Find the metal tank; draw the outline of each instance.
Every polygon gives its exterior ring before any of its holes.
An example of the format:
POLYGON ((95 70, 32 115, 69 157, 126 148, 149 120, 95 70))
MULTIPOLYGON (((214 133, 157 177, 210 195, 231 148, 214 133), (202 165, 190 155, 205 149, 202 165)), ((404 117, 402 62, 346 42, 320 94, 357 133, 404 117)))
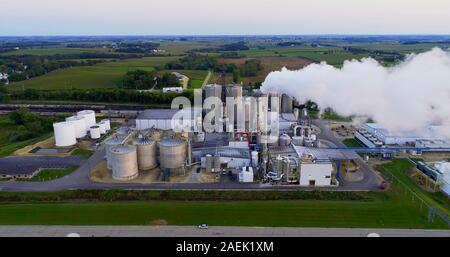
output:
POLYGON ((204 87, 204 92, 205 98, 212 97, 217 97, 221 99, 222 99, 222 87, 221 85, 213 84, 209 84, 204 87))
POLYGON ((205 166, 206 172, 212 172, 214 160, 213 156, 209 154, 207 154, 205 158, 205 166))
POLYGON ((284 134, 280 136, 279 141, 279 145, 282 146, 289 146, 291 144, 292 140, 292 139, 289 135, 285 134, 284 134))
POLYGON ((71 146, 76 144, 76 132, 75 127, 72 123, 68 122, 61 122, 53 124, 55 141, 55 145, 58 147, 64 147, 71 146))
POLYGON ((281 107, 281 97, 280 93, 276 92, 270 92, 269 95, 269 107, 272 113, 273 112, 280 113, 281 107))
POLYGON ((116 132, 117 135, 126 136, 129 134, 129 129, 126 127, 120 127, 116 132))
POLYGON ((86 136, 87 135, 87 131, 86 126, 85 117, 79 116, 74 116, 66 118, 66 122, 70 123, 74 125, 75 129, 76 138, 82 138, 86 136))
POLYGON ((296 136, 292 137, 292 144, 296 146, 303 146, 304 142, 304 137, 302 136, 296 136))
POLYGON ((105 149, 107 164, 107 168, 111 170, 112 168, 112 163, 111 152, 110 154, 111 149, 119 145, 123 144, 124 138, 120 137, 112 137, 105 142, 105 149))
POLYGON ((97 125, 95 125, 90 127, 90 135, 91 139, 99 139, 101 136, 100 127, 97 125))
POLYGON ((252 151, 251 153, 252 161, 252 165, 253 167, 257 167, 257 166, 259 162, 259 155, 258 151, 252 151))
POLYGON ((267 95, 257 95, 256 98, 256 102, 257 108, 256 106, 257 112, 257 130, 261 132, 266 133, 268 130, 267 126, 268 108, 268 99, 267 95))
POLYGON ((138 172, 137 153, 136 147, 130 146, 118 146, 111 149, 112 167, 112 175, 113 179, 118 180, 130 180, 135 178, 138 176, 138 172))
POLYGON ((159 142, 160 164, 162 169, 168 168, 169 169, 174 169, 179 168, 184 166, 186 159, 187 154, 186 143, 179 139, 164 139, 159 142))
POLYGON ((221 161, 220 160, 220 155, 215 155, 214 158, 214 172, 220 172, 221 161))
POLYGON ((107 132, 111 130, 110 120, 108 119, 103 119, 102 118, 101 123, 104 123, 105 124, 106 130, 107 132))
POLYGON ((106 124, 102 122, 101 122, 96 125, 98 125, 100 129, 100 133, 102 134, 106 134, 106 124))
POLYGON ((149 170, 154 168, 157 167, 156 146, 156 145, 155 141, 150 140, 146 139, 140 139, 134 142, 137 148, 137 152, 138 164, 139 170, 149 170))
POLYGON ((77 113, 77 116, 85 117, 86 119, 86 127, 88 128, 95 125, 96 124, 96 120, 95 111, 91 110, 84 110, 77 113))
POLYGON ((283 94, 281 98, 281 113, 293 113, 293 98, 286 94, 283 94))

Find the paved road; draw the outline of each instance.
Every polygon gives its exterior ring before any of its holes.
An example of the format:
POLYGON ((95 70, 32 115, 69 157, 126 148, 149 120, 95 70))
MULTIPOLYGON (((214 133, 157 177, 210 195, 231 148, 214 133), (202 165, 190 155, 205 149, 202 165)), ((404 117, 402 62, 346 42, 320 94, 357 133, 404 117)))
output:
POLYGON ((280 228, 264 227, 225 227, 219 226, 210 228, 202 231, 194 226, 0 226, 0 236, 19 237, 64 237, 71 233, 75 233, 83 237, 104 237, 108 236, 113 237, 201 237, 304 237, 366 237, 371 233, 376 233, 382 237, 450 237, 450 230, 419 230, 397 229, 364 229, 342 228, 288 228, 284 227, 280 228))
MULTIPOLYGON (((340 187, 345 190, 359 190, 363 189, 377 191, 375 190, 379 190, 379 186, 381 182, 381 178, 370 168, 362 158, 359 158, 354 161, 359 165, 360 169, 363 173, 364 177, 362 181, 354 182, 349 182, 341 181, 340 187)), ((347 146, 334 136, 333 132, 326 125, 324 120, 316 119, 312 121, 314 125, 318 126, 321 130, 321 134, 317 138, 328 141, 332 143, 337 147, 347 148, 347 146)))

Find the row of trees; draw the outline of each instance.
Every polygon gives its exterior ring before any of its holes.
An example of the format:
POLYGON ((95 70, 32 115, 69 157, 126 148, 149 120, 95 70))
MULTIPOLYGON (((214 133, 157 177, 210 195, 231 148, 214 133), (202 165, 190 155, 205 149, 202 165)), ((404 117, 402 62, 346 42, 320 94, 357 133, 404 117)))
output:
POLYGON ((135 71, 130 71, 126 73, 123 79, 122 83, 122 87, 126 89, 148 89, 155 88, 155 89, 159 88, 170 87, 176 87, 180 86, 179 79, 174 75, 170 73, 164 73, 161 77, 154 71, 150 72, 142 70, 137 70, 135 71))
POLYGON ((103 102, 120 103, 136 103, 148 105, 157 104, 170 104, 175 97, 182 96, 189 98, 193 102, 193 91, 189 90, 186 90, 182 93, 163 93, 158 91, 152 92, 138 92, 133 90, 119 89, 96 89, 84 90, 80 89, 66 90, 48 91, 32 89, 27 89, 23 91, 14 91, 10 92, 9 97, 12 100, 44 100, 67 101, 103 102))

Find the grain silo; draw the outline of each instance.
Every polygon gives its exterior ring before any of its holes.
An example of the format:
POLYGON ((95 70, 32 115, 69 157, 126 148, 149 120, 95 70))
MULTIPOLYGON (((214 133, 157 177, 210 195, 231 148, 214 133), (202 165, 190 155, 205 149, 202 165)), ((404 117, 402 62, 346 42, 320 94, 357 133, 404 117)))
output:
POLYGON ((217 97, 220 99, 222 99, 222 86, 217 84, 209 84, 204 87, 204 93, 205 99, 209 97, 217 97))
POLYGON ((119 145, 123 144, 124 140, 124 138, 122 137, 112 137, 105 142, 105 150, 107 163, 107 167, 108 169, 112 169, 112 166, 111 149, 119 145))
POLYGON ((285 134, 284 134, 280 136, 279 141, 279 145, 282 146, 289 146, 291 144, 292 140, 292 139, 289 135, 285 134))
POLYGON ((214 172, 220 172, 221 163, 220 156, 221 155, 216 154, 214 157, 214 172))
POLYGON ((91 139, 99 139, 101 136, 100 127, 97 125, 95 125, 90 127, 90 135, 91 139))
POLYGON ((213 168, 214 159, 212 155, 208 154, 207 154, 205 158, 205 166, 206 172, 211 173, 213 168))
POLYGON ((53 124, 55 140, 55 145, 58 147, 64 147, 71 146, 76 144, 76 132, 75 127, 72 123, 66 122, 58 122, 60 123, 55 123, 53 124))
POLYGON ((293 111, 293 98, 290 96, 286 94, 283 94, 281 98, 281 113, 292 113, 293 111))
POLYGON ((269 95, 269 108, 271 112, 273 112, 280 113, 281 109, 281 100, 280 93, 276 92, 270 92, 269 95))
POLYGON ((130 180, 135 178, 138 176, 138 172, 137 153, 136 147, 130 146, 116 146, 110 150, 111 154, 112 164, 112 175, 113 179, 118 180, 130 180))
POLYGON ((260 132, 266 133, 268 130, 267 120, 268 114, 268 99, 267 95, 258 95, 256 100, 257 104, 257 130, 260 132))
POLYGON ((86 127, 88 128, 95 125, 96 123, 96 119, 95 112, 92 110, 84 110, 77 113, 77 116, 85 117, 86 119, 86 127))
POLYGON ((168 168, 169 169, 174 169, 183 167, 185 163, 187 155, 186 143, 179 139, 164 139, 159 142, 160 165, 162 169, 168 168))
POLYGON ((74 116, 66 118, 66 122, 73 124, 75 128, 76 138, 82 138, 86 136, 87 135, 87 131, 86 126, 85 117, 79 116, 74 116))
POLYGON ((158 165, 157 161, 156 152, 156 145, 155 141, 150 140, 146 139, 140 139, 135 142, 135 144, 137 148, 137 152, 138 164, 139 170, 149 170, 154 168, 158 165))

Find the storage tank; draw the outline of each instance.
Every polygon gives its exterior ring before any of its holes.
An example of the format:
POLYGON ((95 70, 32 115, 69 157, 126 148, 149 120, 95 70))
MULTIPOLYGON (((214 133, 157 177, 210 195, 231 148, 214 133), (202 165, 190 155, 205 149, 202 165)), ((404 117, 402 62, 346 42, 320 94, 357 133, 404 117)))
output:
POLYGON ((302 146, 304 143, 304 137, 302 136, 296 136, 292 137, 292 144, 296 146, 302 146))
POLYGON ((72 123, 66 122, 58 122, 60 123, 55 123, 53 124, 55 140, 55 145, 58 147, 64 147, 71 146, 76 144, 76 131, 75 127, 72 123))
POLYGON ((86 127, 88 128, 95 125, 96 123, 96 119, 95 112, 92 110, 84 110, 77 113, 77 116, 85 117, 86 118, 85 123, 86 121, 86 127))
POLYGON ((106 130, 107 132, 111 130, 110 120, 108 119, 105 119, 101 120, 101 123, 104 123, 106 127, 106 130))
POLYGON ((291 144, 292 140, 290 136, 286 134, 284 134, 280 136, 279 141, 279 145, 282 146, 289 146, 291 144))
POLYGON ((101 122, 96 125, 98 125, 100 129, 100 133, 102 134, 106 134, 106 124, 101 122))
POLYGON ((273 112, 279 113, 281 109, 281 98, 280 93, 276 92, 270 92, 269 95, 269 107, 272 113, 273 112))
POLYGON ((184 166, 186 159, 186 153, 187 151, 185 142, 179 139, 164 139, 159 142, 160 164, 161 168, 164 169, 166 168, 171 169, 179 168, 184 166))
POLYGON ((212 172, 214 160, 213 156, 209 154, 207 154, 205 158, 205 166, 206 172, 212 172))
POLYGON ((294 115, 297 120, 300 118, 300 110, 298 108, 294 108, 294 115))
POLYGON ((91 139, 99 139, 101 136, 100 127, 97 125, 95 125, 90 127, 90 133, 91 139))
POLYGON ((281 112, 284 113, 293 113, 293 98, 286 94, 283 94, 281 100, 281 112))
POLYGON ((150 140, 146 139, 140 139, 135 142, 135 144, 137 147, 137 152, 138 164, 139 170, 149 170, 154 168, 157 167, 156 146, 156 145, 155 141, 150 140))
POLYGON ((220 172, 220 168, 221 164, 220 157, 219 155, 215 155, 214 158, 214 172, 220 172))
POLYGON ((120 137, 112 137, 105 142, 105 149, 107 164, 107 168, 111 170, 112 169, 112 165, 111 152, 110 154, 111 149, 117 146, 122 144, 124 140, 124 138, 120 137))
POLYGON ((221 85, 213 84, 209 84, 204 87, 205 98, 212 97, 217 97, 220 99, 222 99, 222 87, 221 85))
POLYGON ((267 126, 268 108, 268 99, 267 95, 258 95, 256 100, 257 102, 257 130, 261 132, 266 133, 268 130, 267 126))
POLYGON ((253 151, 251 152, 252 162, 252 166, 255 167, 258 165, 259 161, 259 157, 258 157, 259 155, 258 151, 253 151))
POLYGON ((117 135, 126 136, 129 134, 129 129, 126 127, 120 127, 116 132, 117 135))
POLYGON ((230 84, 225 87, 225 97, 234 97, 232 98, 242 97, 242 86, 237 84, 230 84))
POLYGON ((87 135, 87 131, 86 126, 85 117, 79 116, 74 116, 66 118, 66 122, 70 123, 74 125, 75 129, 76 138, 82 138, 86 136, 87 135))
POLYGON ((118 180, 130 180, 135 178, 138 176, 138 172, 137 153, 136 147, 130 146, 117 146, 112 148, 110 152, 111 152, 112 166, 112 175, 113 179, 118 180))

